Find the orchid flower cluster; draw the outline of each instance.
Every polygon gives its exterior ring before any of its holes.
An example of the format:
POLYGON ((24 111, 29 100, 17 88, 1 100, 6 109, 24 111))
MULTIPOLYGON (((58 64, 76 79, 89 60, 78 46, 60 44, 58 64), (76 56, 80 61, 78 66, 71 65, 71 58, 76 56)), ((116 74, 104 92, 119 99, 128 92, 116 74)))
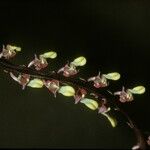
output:
MULTIPOLYGON (((98 110, 98 113, 104 115, 110 122, 113 128, 117 125, 117 120, 113 117, 108 113, 111 109, 107 102, 107 99, 104 97, 99 98, 99 96, 97 93, 88 91, 88 88, 80 87, 81 86, 76 87, 76 88, 71 85, 65 83, 54 78, 55 79, 47 79, 33 78, 30 74, 20 73, 17 77, 13 72, 9 72, 11 78, 17 82, 21 85, 23 90, 24 90, 26 86, 28 87, 37 88, 41 88, 45 87, 56 97, 57 93, 59 93, 65 96, 69 97, 73 97, 75 105, 76 104, 81 103, 85 105, 87 107, 92 110, 98 110)), ((80 56, 71 61, 70 63, 69 61, 62 67, 56 71, 52 72, 58 75, 63 76, 66 78, 77 76, 79 72, 78 68, 84 66, 87 62, 86 58, 84 56, 80 56)), ((79 79, 85 81, 92 85, 93 85, 94 88, 101 89, 109 86, 109 80, 116 81, 120 79, 121 75, 117 72, 113 72, 105 74, 98 72, 98 74, 94 76, 87 79, 79 79)), ((35 53, 33 60, 32 60, 27 64, 27 68, 31 68, 37 71, 40 71, 44 69, 48 66, 48 59, 54 59, 57 57, 57 53, 54 51, 48 51, 38 56, 35 53)), ((145 87, 141 85, 129 89, 125 89, 125 87, 122 87, 122 90, 112 93, 111 94, 115 96, 118 96, 118 99, 121 103, 130 102, 134 100, 134 94, 143 94, 145 91, 145 87)), ((4 58, 4 59, 8 60, 14 57, 17 53, 21 51, 21 48, 13 45, 8 45, 4 46, 4 44, 2 50, 0 54, 0 58, 4 58)))
MULTIPOLYGON (((80 103, 78 102, 85 104, 89 109, 94 110, 98 109, 98 113, 100 113, 104 115, 108 118, 114 128, 116 125, 116 120, 113 119, 106 113, 111 110, 111 108, 107 106, 107 100, 103 97, 101 100, 99 104, 96 100, 99 96, 93 93, 90 93, 90 95, 93 95, 93 99, 87 97, 88 91, 85 89, 79 87, 76 91, 72 86, 68 85, 61 85, 60 81, 55 79, 49 80, 40 79, 36 78, 32 79, 31 78, 29 74, 20 74, 16 77, 12 72, 8 73, 10 74, 11 78, 17 82, 21 85, 24 90, 26 86, 34 88, 41 88, 44 86, 52 93, 53 93, 55 98, 57 93, 60 93, 65 96, 69 97, 73 97, 75 101, 75 104, 80 103)), ((77 70, 77 68, 85 65, 87 61, 85 57, 84 56, 80 56, 69 63, 69 62, 57 71, 57 74, 61 74, 66 77, 74 76, 78 74, 80 70, 77 70)), ((109 84, 108 80, 113 80, 115 81, 120 79, 120 75, 118 72, 114 72, 106 74, 100 74, 100 71, 97 76, 89 77, 86 81, 84 78, 84 81, 89 82, 93 82, 93 86, 96 88, 101 88, 109 86, 109 84)), ((34 58, 34 59, 29 62, 27 66, 28 68, 32 67, 36 70, 38 71, 43 69, 47 67, 48 65, 47 59, 53 59, 57 57, 57 53, 54 51, 49 51, 47 52, 39 55, 39 58, 35 53, 34 58)), ((117 95, 121 98, 119 98, 120 102, 128 102, 133 100, 133 94, 142 94, 146 91, 145 90, 144 86, 137 86, 136 88, 130 89, 125 90, 124 86, 121 91, 118 91, 113 94, 117 95)), ((4 57, 5 59, 9 59, 15 56, 17 52, 18 52, 22 51, 20 47, 10 45, 6 45, 6 48, 4 45, 0 56, 0 57, 4 57)))

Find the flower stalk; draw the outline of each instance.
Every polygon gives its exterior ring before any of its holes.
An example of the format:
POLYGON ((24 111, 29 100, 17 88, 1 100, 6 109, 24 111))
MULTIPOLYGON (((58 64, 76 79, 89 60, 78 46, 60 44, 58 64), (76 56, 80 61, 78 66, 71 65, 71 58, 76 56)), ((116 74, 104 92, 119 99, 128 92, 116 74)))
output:
POLYGON ((98 110, 98 113, 106 117, 113 127, 116 127, 118 121, 114 117, 110 116, 108 112, 111 112, 111 110, 119 112, 125 117, 129 126, 135 133, 137 140, 137 144, 131 148, 134 150, 139 149, 144 150, 149 143, 149 141, 146 143, 142 133, 128 115, 118 106, 118 102, 121 103, 130 102, 134 100, 134 94, 143 94, 145 91, 145 87, 140 85, 131 89, 127 89, 123 86, 122 90, 112 93, 108 90, 109 84, 109 79, 114 81, 119 80, 121 76, 118 72, 114 72, 105 74, 98 73, 98 75, 91 77, 86 80, 79 77, 76 75, 80 72, 77 68, 85 65, 87 61, 85 57, 81 56, 75 59, 71 62, 66 64, 61 68, 57 71, 52 71, 48 74, 44 74, 41 70, 47 67, 48 63, 47 59, 53 59, 57 57, 57 53, 53 51, 46 52, 38 56, 35 53, 35 57, 27 66, 23 65, 22 66, 11 63, 9 59, 15 56, 19 52, 21 51, 21 48, 16 46, 7 45, 3 47, 2 51, 0 54, 0 68, 10 75, 10 77, 21 85, 23 90, 24 90, 26 86, 34 88, 42 88, 44 85, 56 98, 57 92, 65 96, 73 97, 75 101, 75 104, 82 103, 87 107, 92 110, 98 110), (117 99, 118 95, 120 97, 117 99))

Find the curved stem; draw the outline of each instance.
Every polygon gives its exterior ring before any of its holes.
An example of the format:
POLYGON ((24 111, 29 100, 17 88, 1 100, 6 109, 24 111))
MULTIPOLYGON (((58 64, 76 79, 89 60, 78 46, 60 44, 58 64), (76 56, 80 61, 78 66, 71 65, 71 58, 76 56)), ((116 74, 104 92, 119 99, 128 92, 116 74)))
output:
POLYGON ((43 73, 32 69, 25 66, 21 66, 15 65, 11 63, 7 60, 2 58, 0 58, 0 67, 4 70, 9 71, 7 72, 12 72, 22 74, 29 74, 31 77, 36 78, 48 80, 52 80, 53 79, 61 81, 59 82, 70 84, 75 86, 84 88, 88 90, 89 92, 96 93, 100 98, 104 97, 109 100, 110 103, 114 106, 114 110, 116 110, 123 114, 126 119, 128 120, 129 124, 129 125, 134 131, 137 139, 137 143, 138 149, 142 149, 142 150, 146 149, 146 143, 144 138, 141 132, 135 124, 127 114, 123 110, 118 107, 116 102, 111 100, 114 99, 114 95, 111 94, 107 88, 98 89, 90 85, 89 82, 86 82, 76 77, 70 78, 72 77, 67 78, 59 74, 55 73, 47 74, 43 74, 43 73))
POLYGON ((136 145, 132 148, 133 150, 138 149, 145 150, 146 149, 146 145, 147 145, 142 133, 135 123, 129 116, 126 112, 119 108, 116 108, 116 110, 120 112, 120 113, 124 115, 124 117, 129 121, 127 122, 130 128, 134 131, 137 141, 136 145))

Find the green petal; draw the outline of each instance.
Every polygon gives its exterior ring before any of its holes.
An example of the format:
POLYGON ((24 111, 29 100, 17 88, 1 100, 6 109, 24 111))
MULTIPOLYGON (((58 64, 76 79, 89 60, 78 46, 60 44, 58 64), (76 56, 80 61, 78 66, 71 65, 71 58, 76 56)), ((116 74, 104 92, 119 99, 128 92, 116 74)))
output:
POLYGON ((113 73, 103 74, 107 79, 114 80, 119 80, 120 78, 120 74, 117 72, 111 72, 113 73))
POLYGON ((16 49, 15 50, 19 52, 21 51, 21 47, 16 47, 16 49))
POLYGON ((138 86, 132 89, 129 89, 130 92, 134 94, 141 94, 145 93, 145 89, 146 90, 144 86, 138 86))
POLYGON ((39 79, 34 79, 30 81, 27 86, 29 86, 33 88, 42 88, 43 86, 43 81, 39 79))
POLYGON ((8 44, 7 47, 11 52, 12 49, 12 51, 16 50, 17 51, 21 51, 21 47, 19 47, 11 45, 8 44))
POLYGON ((57 53, 53 51, 49 51, 51 52, 47 52, 39 56, 46 58, 50 58, 53 59, 57 57, 57 53))
POLYGON ((96 101, 92 99, 85 98, 80 101, 80 102, 84 104, 89 108, 92 110, 96 110, 98 108, 98 104, 97 101, 96 101))
POLYGON ((64 86, 60 87, 60 88, 58 92, 59 93, 63 94, 63 95, 68 97, 73 96, 75 95, 75 91, 73 87, 69 86, 64 86))
POLYGON ((107 118, 110 122, 112 126, 112 127, 116 127, 117 123, 116 119, 112 117, 108 114, 104 113, 100 113, 103 115, 106 117, 107 117, 107 118))
POLYGON ((79 57, 73 60, 75 61, 71 62, 76 66, 84 66, 86 63, 86 58, 82 56, 79 57))

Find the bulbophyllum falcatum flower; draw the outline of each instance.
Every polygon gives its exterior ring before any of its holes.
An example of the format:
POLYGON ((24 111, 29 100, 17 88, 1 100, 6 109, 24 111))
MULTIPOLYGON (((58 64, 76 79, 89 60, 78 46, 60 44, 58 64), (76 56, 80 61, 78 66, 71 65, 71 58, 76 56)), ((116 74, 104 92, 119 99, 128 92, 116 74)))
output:
POLYGON ((130 124, 130 128, 134 130, 136 134, 138 140, 138 144, 132 147, 132 149, 145 149, 145 144, 150 145, 150 135, 147 140, 148 141, 144 141, 139 129, 135 126, 129 116, 125 113, 118 107, 117 103, 123 104, 126 102, 131 102, 135 99, 134 96, 135 95, 145 94, 145 86, 139 85, 133 88, 128 88, 122 87, 122 90, 114 92, 110 92, 109 86, 111 82, 110 80, 115 81, 119 80, 121 76, 119 72, 111 72, 106 74, 98 72, 98 75, 85 79, 78 77, 79 73, 79 68, 84 66, 87 62, 87 60, 84 56, 80 56, 76 58, 72 61, 67 61, 69 62, 59 69, 55 71, 51 71, 53 74, 45 74, 41 71, 48 66, 48 59, 53 59, 57 57, 57 53, 54 51, 48 51, 42 54, 38 55, 34 54, 34 59, 29 62, 27 66, 25 65, 15 65, 9 62, 9 59, 15 57, 17 53, 21 51, 20 47, 8 44, 8 45, 2 47, 0 54, 0 66, 5 72, 10 74, 10 77, 21 85, 24 90, 26 86, 33 88, 41 88, 45 87, 53 94, 56 99, 56 94, 61 94, 67 97, 72 97, 75 104, 83 104, 83 108, 88 109, 92 111, 97 111, 97 114, 102 115, 109 121, 112 127, 117 127, 117 122, 116 117, 112 116, 111 111, 116 111, 122 113, 126 119, 128 124, 130 124), (114 103, 114 105, 111 105, 110 101, 114 103), (118 103, 115 102, 118 101, 118 103), (70 79, 71 76, 71 81, 70 79))

